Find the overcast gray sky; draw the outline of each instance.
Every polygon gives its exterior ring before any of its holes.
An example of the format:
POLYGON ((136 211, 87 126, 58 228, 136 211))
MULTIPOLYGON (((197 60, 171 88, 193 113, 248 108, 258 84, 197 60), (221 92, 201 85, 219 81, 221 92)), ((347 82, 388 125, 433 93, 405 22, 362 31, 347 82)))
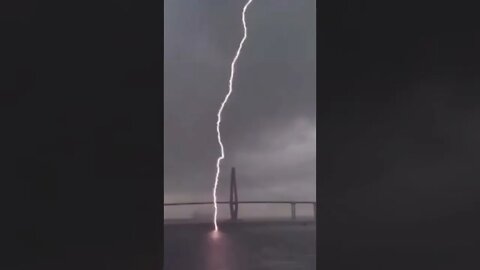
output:
MULTIPOLYGON (((237 179, 240 199, 277 200, 287 199, 306 200, 315 200, 315 102, 316 98, 315 77, 315 0, 254 0, 246 13, 248 36, 237 64, 232 95, 224 110, 221 129, 226 155, 222 168, 218 193, 220 199, 228 199, 230 166, 237 167, 237 179)), ((241 10, 246 1, 232 0, 166 0, 165 4, 164 45, 164 147, 164 198, 165 202, 204 200, 210 200, 215 173, 215 163, 219 153, 215 128, 217 110, 227 91, 231 61, 242 37, 241 10)))

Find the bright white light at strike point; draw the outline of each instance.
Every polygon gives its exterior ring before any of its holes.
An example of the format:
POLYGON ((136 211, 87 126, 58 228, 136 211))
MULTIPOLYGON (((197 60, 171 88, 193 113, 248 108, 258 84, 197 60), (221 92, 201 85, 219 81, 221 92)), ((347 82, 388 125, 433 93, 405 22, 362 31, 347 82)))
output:
POLYGON ((229 88, 228 92, 223 101, 217 114, 217 121, 216 126, 218 142, 220 146, 221 156, 217 160, 216 167, 217 167, 214 186, 213 191, 214 213, 214 221, 215 231, 218 231, 217 218, 217 211, 218 213, 216 192, 218 184, 220 171, 220 164, 224 157, 224 149, 221 138, 220 128, 221 118, 221 114, 228 99, 232 92, 232 83, 234 75, 235 69, 235 64, 240 54, 243 44, 247 37, 247 28, 245 18, 245 14, 248 7, 253 0, 249 0, 243 8, 242 15, 242 19, 244 31, 244 35, 240 43, 235 56, 231 64, 231 70, 229 82, 229 88))

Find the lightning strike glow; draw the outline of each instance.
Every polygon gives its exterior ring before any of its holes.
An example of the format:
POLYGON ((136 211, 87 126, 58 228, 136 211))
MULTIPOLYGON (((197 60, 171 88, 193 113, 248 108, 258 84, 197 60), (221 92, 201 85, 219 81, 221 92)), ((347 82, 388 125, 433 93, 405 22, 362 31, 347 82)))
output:
POLYGON ((225 105, 232 92, 232 83, 235 71, 235 64, 239 56, 244 43, 247 37, 247 28, 245 18, 245 14, 248 7, 253 0, 249 0, 243 8, 242 17, 243 26, 244 30, 244 35, 240 43, 235 56, 231 64, 231 70, 229 82, 229 90, 222 103, 217 114, 217 121, 216 126, 218 142, 220 146, 221 154, 217 160, 216 167, 217 168, 216 173, 214 186, 213 191, 214 213, 214 220, 215 231, 218 231, 217 218, 218 209, 217 206, 217 200, 216 193, 219 179, 220 169, 220 165, 225 156, 224 151, 224 147, 221 138, 220 128, 221 120, 221 115, 225 105))

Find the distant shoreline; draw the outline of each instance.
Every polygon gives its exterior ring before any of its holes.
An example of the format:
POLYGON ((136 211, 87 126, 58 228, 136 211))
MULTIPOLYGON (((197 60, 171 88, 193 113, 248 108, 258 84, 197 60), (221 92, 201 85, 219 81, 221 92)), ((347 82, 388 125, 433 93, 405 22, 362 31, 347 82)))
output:
MULTIPOLYGON (((272 218, 268 219, 268 218, 261 219, 255 218, 257 219, 240 219, 236 221, 227 220, 223 220, 219 221, 220 224, 225 225, 248 224, 299 224, 304 223, 313 224, 317 221, 312 217, 298 217, 297 219, 281 218, 272 218)), ((168 219, 164 221, 164 225, 211 225, 213 221, 209 220, 182 219, 168 219)))

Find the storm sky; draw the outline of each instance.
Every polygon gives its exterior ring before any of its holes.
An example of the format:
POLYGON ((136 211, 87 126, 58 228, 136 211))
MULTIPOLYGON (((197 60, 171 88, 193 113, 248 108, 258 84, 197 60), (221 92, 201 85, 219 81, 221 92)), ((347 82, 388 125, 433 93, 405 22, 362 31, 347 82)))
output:
MULTIPOLYGON (((224 110, 221 129, 226 155, 222 168, 218 194, 220 199, 228 199, 230 167, 235 166, 237 170, 237 179, 240 199, 275 200, 288 199, 315 200, 315 26, 315 1, 264 0, 251 3, 246 15, 248 36, 237 64, 231 97, 224 110)), ((179 201, 210 200, 215 171, 215 163, 219 153, 215 128, 217 110, 227 91, 231 61, 242 37, 241 13, 244 1, 185 0, 181 1, 167 0, 165 4, 164 91, 164 196, 165 202, 179 201)))

